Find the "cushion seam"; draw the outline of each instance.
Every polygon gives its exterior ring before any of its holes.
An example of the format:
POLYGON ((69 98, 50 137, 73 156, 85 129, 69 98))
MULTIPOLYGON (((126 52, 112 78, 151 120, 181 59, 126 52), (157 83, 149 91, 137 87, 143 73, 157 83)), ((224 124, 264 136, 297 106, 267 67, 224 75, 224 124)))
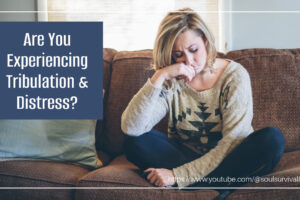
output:
POLYGON ((107 181, 103 181, 89 180, 81 180, 77 182, 79 183, 78 184, 85 182, 96 183, 102 182, 103 183, 109 183, 120 184, 127 185, 136 186, 145 187, 143 186, 142 186, 130 183, 118 182, 107 181))
POLYGON ((77 186, 75 185, 79 182, 77 181, 76 183, 72 184, 63 183, 52 181, 50 181, 42 179, 32 178, 20 176, 14 175, 0 174, 0 176, 5 176, 14 178, 29 179, 27 180, 42 181, 48 183, 60 184, 62 185, 73 186, 77 186))
POLYGON ((112 64, 116 64, 114 63, 125 60, 134 59, 134 60, 139 59, 147 59, 152 60, 152 57, 138 56, 140 57, 136 57, 124 58, 117 59, 112 61, 112 64))
MULTIPOLYGON (((248 56, 246 55, 240 56, 236 58, 233 56, 232 59, 237 60, 245 58, 261 57, 265 57, 278 56, 290 56, 294 57, 293 56, 292 54, 259 54, 257 55, 248 55, 248 56)), ((228 55, 229 54, 225 55, 225 58, 229 58, 226 56, 230 56, 230 54, 228 55)), ((232 58, 230 57, 229 57, 230 59, 232 58)))

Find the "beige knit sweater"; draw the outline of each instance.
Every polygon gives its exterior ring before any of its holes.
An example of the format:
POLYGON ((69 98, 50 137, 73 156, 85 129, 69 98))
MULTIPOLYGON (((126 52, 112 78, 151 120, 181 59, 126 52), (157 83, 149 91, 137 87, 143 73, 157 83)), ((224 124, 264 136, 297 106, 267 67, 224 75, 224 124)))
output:
POLYGON ((251 84, 249 74, 241 64, 231 61, 216 84, 213 88, 200 92, 196 91, 181 80, 171 79, 171 88, 166 82, 162 88, 157 88, 152 85, 149 79, 139 91, 132 99, 122 115, 122 120, 121 127, 123 132, 132 136, 138 136, 149 131, 169 112, 168 137, 176 140, 192 150, 199 154, 199 158, 193 161, 173 169, 176 181, 180 188, 193 184, 213 171, 230 152, 248 136, 253 130, 251 123, 253 115, 253 108, 251 84))

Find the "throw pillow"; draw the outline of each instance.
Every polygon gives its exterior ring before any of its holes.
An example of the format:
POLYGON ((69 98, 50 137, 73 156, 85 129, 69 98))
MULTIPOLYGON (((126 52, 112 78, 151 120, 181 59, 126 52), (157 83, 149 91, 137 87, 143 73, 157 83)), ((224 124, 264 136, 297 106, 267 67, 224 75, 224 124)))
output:
POLYGON ((5 159, 18 159, 22 158, 27 159, 43 159, 55 161, 76 163, 96 168, 102 166, 101 162, 97 157, 97 153, 95 147, 95 125, 93 120, 0 120, 0 158, 5 159))

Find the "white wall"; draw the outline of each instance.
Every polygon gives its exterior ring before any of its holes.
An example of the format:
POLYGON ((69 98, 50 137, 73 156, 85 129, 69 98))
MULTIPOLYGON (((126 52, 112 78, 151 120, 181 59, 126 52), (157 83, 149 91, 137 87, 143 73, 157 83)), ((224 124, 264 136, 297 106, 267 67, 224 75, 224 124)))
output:
MULTIPOLYGON (((224 2, 224 10, 229 12, 224 14, 225 38, 227 45, 226 51, 249 48, 300 48, 300 0, 218 0, 224 2), (231 11, 299 11, 292 13, 285 12, 283 13, 229 13, 231 11)), ((0 0, 0 11, 37 11, 37 0, 0 0)), ((0 21, 37 21, 37 13, 0 13, 0 21)))
MULTIPOLYGON (((36 11, 36 0, 0 0, 0 11, 36 11)), ((6 13, 0 12, 0 21, 35 21, 37 20, 37 16, 36 13, 6 13)))
POLYGON ((225 13, 225 39, 227 43, 227 47, 226 51, 250 48, 300 48, 300 0, 228 0, 224 0, 224 7, 225 11, 235 11, 232 13, 225 13), (237 11, 270 11, 261 13, 257 12, 251 13, 233 13, 237 11), (295 11, 293 12, 287 12, 277 13, 274 11, 295 11))

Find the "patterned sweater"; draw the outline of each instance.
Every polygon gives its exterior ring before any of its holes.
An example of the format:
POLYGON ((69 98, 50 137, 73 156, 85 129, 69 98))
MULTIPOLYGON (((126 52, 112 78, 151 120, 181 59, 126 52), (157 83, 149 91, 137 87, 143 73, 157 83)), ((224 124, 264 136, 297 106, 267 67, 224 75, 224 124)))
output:
POLYGON ((132 136, 138 136, 149 131, 169 112, 168 137, 176 140, 199 154, 199 158, 195 160, 173 169, 176 181, 180 188, 193 184, 213 171, 230 152, 248 136, 253 130, 252 126, 253 108, 251 84, 249 75, 242 65, 230 60, 229 64, 213 88, 199 92, 195 90, 181 80, 174 79, 170 80, 171 84, 164 83, 162 88, 158 88, 154 87, 149 79, 145 84, 133 98, 122 115, 121 126, 123 132, 132 136))

